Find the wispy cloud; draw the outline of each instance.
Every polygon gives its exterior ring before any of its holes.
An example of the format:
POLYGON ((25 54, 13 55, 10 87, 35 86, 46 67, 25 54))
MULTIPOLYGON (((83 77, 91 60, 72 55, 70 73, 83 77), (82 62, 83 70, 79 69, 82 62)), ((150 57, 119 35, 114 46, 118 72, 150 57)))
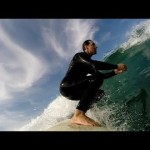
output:
POLYGON ((5 31, 1 25, 0 26, 0 53, 1 51, 0 60, 0 73, 1 71, 0 78, 0 101, 11 98, 13 92, 16 92, 24 90, 32 86, 32 84, 40 78, 41 78, 44 73, 45 73, 45 69, 43 69, 44 63, 27 50, 23 48, 14 42, 5 31))
POLYGON ((104 35, 103 36, 100 42, 101 43, 103 43, 110 39, 111 33, 112 32, 108 32, 104 35))
POLYGON ((94 34, 98 29, 94 27, 95 23, 95 20, 89 19, 91 20, 83 19, 71 19, 67 20, 54 20, 54 24, 51 23, 50 22, 48 27, 43 27, 43 37, 46 44, 48 46, 50 51, 55 53, 59 58, 66 59, 72 57, 72 56, 74 53, 79 51, 82 50, 81 46, 84 40, 88 39, 92 39, 94 38, 94 34), (59 24, 59 28, 58 30, 58 26, 55 24, 59 24))

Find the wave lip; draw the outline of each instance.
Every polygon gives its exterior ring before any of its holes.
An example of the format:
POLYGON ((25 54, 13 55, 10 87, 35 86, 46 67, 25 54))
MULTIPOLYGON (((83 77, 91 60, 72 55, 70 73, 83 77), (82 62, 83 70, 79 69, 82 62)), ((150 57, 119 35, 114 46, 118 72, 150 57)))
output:
POLYGON ((126 49, 128 49, 134 45, 136 45, 140 44, 146 40, 150 38, 150 20, 146 21, 144 21, 137 25, 132 28, 129 34, 129 40, 128 38, 127 42, 123 43, 121 47, 121 48, 126 49))

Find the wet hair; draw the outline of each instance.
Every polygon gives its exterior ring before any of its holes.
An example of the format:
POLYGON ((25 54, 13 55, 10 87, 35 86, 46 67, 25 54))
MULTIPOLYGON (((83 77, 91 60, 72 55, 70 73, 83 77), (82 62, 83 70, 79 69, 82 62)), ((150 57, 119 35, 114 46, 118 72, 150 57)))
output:
POLYGON ((82 47, 83 51, 85 51, 85 46, 91 44, 89 43, 94 41, 91 40, 87 40, 83 42, 82 47))

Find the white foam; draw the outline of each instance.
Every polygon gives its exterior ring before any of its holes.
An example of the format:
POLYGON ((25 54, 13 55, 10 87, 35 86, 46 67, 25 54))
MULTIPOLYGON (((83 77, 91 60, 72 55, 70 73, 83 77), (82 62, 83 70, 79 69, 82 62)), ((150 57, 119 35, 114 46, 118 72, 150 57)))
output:
POLYGON ((129 40, 128 38, 127 42, 123 43, 121 47, 121 48, 126 49, 127 49, 134 45, 139 44, 140 44, 146 40, 150 38, 150 20, 146 21, 144 21, 137 25, 132 27, 131 31, 128 33, 130 33, 129 36, 129 40))
POLYGON ((53 102, 49 104, 47 108, 46 108, 42 114, 34 119, 33 119, 26 125, 19 129, 19 131, 43 131, 48 129, 48 128, 53 126, 59 122, 68 118, 73 114, 75 109, 78 102, 79 101, 73 101, 69 100, 62 96, 58 96, 53 102))
MULTIPOLYGON (((123 52, 134 45, 138 45, 145 41, 146 40, 150 38, 150 20, 146 20, 148 21, 143 21, 137 25, 133 26, 130 31, 129 30, 126 34, 128 38, 129 39, 125 42, 121 44, 119 44, 121 45, 117 47, 106 53, 105 54, 103 60, 105 60, 111 55, 116 52, 119 48, 120 48, 124 49, 122 51, 122 53, 125 53, 123 52)), ((149 52, 148 50, 147 54, 144 55, 148 55, 146 56, 150 57, 149 52)), ((131 55, 131 56, 135 54, 133 53, 129 55, 131 55)))

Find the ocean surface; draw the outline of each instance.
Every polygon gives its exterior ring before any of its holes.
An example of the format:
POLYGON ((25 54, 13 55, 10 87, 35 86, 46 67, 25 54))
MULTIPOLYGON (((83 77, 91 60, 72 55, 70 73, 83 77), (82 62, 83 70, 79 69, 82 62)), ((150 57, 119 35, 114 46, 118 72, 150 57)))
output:
MULTIPOLYGON (((128 69, 127 71, 121 74, 105 80, 103 86, 101 87, 105 92, 107 96, 104 97, 87 112, 87 115, 100 122, 101 124, 114 131, 150 131, 150 22, 147 22, 140 24, 133 30, 131 35, 129 39, 124 43, 110 53, 105 57, 103 61, 116 64, 123 63, 127 65, 128 69)), ((28 124, 22 127, 20 130, 36 130, 41 131, 45 130, 51 126, 54 126, 55 124, 71 117, 75 109, 78 102, 74 101, 70 101, 59 95, 53 102, 51 102, 41 115, 34 119, 28 124)))

